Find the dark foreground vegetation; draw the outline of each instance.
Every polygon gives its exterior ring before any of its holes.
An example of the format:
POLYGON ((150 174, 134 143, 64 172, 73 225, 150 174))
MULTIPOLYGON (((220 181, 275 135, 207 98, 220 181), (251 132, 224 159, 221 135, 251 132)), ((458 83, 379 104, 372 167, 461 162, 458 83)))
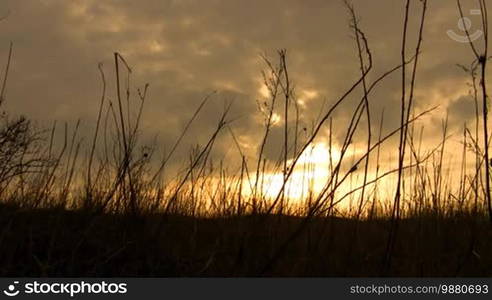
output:
MULTIPOLYGON (((378 276, 492 276, 492 209, 490 184, 487 75, 488 55, 488 35, 485 29, 482 44, 470 43, 475 59, 470 66, 461 67, 469 76, 470 95, 474 102, 476 114, 473 124, 463 124, 461 162, 450 183, 445 156, 448 144, 447 121, 443 121, 442 139, 429 147, 422 147, 422 129, 417 126, 418 119, 434 110, 416 111, 413 105, 419 58, 422 53, 423 32, 428 1, 407 1, 405 6, 401 61, 381 74, 372 74, 373 54, 353 7, 347 2, 359 76, 348 83, 346 92, 331 101, 315 121, 305 120, 297 104, 294 86, 288 71, 286 50, 279 51, 277 63, 263 55, 266 69, 262 74, 269 95, 258 104, 264 127, 253 153, 247 153, 237 141, 233 119, 227 118, 230 106, 226 106, 207 142, 192 149, 182 168, 170 177, 167 172, 180 144, 209 98, 202 101, 169 151, 159 160, 157 146, 142 143, 141 124, 148 86, 138 89, 130 87, 131 68, 120 54, 114 52, 115 86, 114 97, 107 97, 105 69, 100 64, 102 91, 93 135, 87 139, 80 137, 79 124, 61 126, 55 122, 50 130, 38 130, 28 119, 3 112, 0 117, 0 276, 378 276), (288 193, 294 172, 310 172, 312 166, 301 165, 302 158, 321 137, 328 145, 328 174, 320 191, 307 190, 297 203, 290 202, 288 193), (373 89, 388 77, 402 74, 400 121, 397 127, 383 132, 383 118, 376 125, 370 111, 373 89), (266 159, 265 146, 271 138, 272 126, 280 117, 283 139, 277 148, 282 150, 277 161, 266 159), (213 150, 218 138, 229 137, 238 155, 234 160, 213 161, 213 150), (271 174, 281 175, 282 182, 276 195, 265 193, 264 181, 271 174), (384 169, 380 157, 382 149, 396 153, 399 165, 384 169), (352 113, 346 122, 334 122, 334 112, 344 105, 352 113), (417 37, 407 40, 409 20, 412 16, 418 19, 417 37), (380 180, 393 175, 395 186, 381 188, 380 180), (334 150, 333 135, 343 136, 334 150), (354 175, 361 180, 352 185, 354 175)), ((0 108, 4 99, 12 50, 11 46, 0 94, 0 108)), ((487 28, 486 0, 480 0, 483 28, 487 28)))
POLYGON ((392 267, 387 273, 382 273, 383 260, 389 225, 389 220, 356 221, 342 218, 316 218, 306 229, 278 258, 274 257, 279 246, 296 230, 303 219, 298 217, 264 215, 206 219, 180 216, 149 215, 137 218, 130 216, 104 214, 96 216, 80 211, 68 211, 61 209, 25 210, 3 204, 0 209, 0 276, 7 276, 246 276, 484 276, 492 276, 492 231, 487 219, 470 216, 440 217, 431 215, 417 219, 407 219, 400 223, 399 232, 402 237, 396 244, 392 267), (357 238, 353 239, 356 230, 357 238))

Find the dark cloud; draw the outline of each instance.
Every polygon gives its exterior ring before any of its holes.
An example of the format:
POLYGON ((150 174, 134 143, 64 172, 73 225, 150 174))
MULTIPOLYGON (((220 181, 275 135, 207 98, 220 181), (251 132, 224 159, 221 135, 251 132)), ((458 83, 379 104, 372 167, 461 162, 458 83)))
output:
MULTIPOLYGON (((451 102, 448 106, 449 119, 449 123, 460 128, 464 128, 463 127, 466 122, 468 127, 472 127, 472 122, 474 121, 476 112, 476 108, 474 99, 470 96, 462 96, 457 99, 451 102)), ((481 110, 479 106, 478 113, 481 114, 481 110)))

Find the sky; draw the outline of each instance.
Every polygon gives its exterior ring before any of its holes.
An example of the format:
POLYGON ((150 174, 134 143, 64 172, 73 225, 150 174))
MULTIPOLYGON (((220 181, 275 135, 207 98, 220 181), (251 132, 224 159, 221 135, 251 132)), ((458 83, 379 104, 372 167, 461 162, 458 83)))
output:
MULTIPOLYGON (((256 0, 250 1, 226 0, 107 0, 65 1, 61 0, 17 1, 1 1, 0 15, 5 17, 0 23, 0 58, 7 58, 9 42, 13 42, 13 54, 4 108, 12 114, 24 114, 44 127, 56 120, 73 125, 80 118, 83 134, 91 134, 96 116, 102 87, 97 63, 102 62, 108 84, 107 95, 109 100, 115 100, 113 53, 119 52, 132 68, 131 87, 134 94, 137 88, 149 83, 148 99, 144 111, 142 130, 144 136, 157 138, 164 148, 172 145, 204 97, 216 91, 190 130, 175 160, 183 159, 191 145, 204 143, 216 127, 225 103, 232 103, 229 119, 234 120, 230 125, 245 153, 252 156, 257 153, 263 122, 257 106, 266 99, 261 74, 265 67, 261 54, 277 62, 277 49, 286 49, 289 72, 301 111, 302 126, 309 128, 320 113, 330 107, 360 75, 354 38, 349 26, 349 14, 341 0, 256 0)), ((440 107, 418 124, 425 129, 424 144, 433 147, 442 136, 441 123, 447 111, 449 115, 449 133, 458 141, 465 121, 471 127, 475 118, 473 102, 469 96, 468 77, 456 64, 469 65, 473 59, 469 46, 451 39, 447 32, 451 30, 460 35, 464 34, 458 27, 459 13, 453 0, 430 0, 415 93, 415 109, 417 113, 435 105, 440 107)), ((369 76, 370 80, 399 64, 404 8, 404 1, 388 0, 367 1, 352 0, 360 21, 359 25, 366 35, 374 58, 374 67, 369 76)), ((384 133, 394 129, 399 123, 400 74, 396 73, 376 89, 369 99, 374 131, 378 130, 380 117, 384 111, 384 133)), ((341 143, 347 123, 354 110, 354 104, 361 94, 358 90, 335 113, 334 139, 341 143)), ((273 128, 265 155, 272 161, 278 157, 283 136, 281 116, 273 128)), ((420 13, 420 1, 413 1, 409 23, 409 53, 414 48, 420 13)), ((228 159, 235 153, 231 138, 225 135, 216 144, 215 155, 228 159)), ((471 21, 471 32, 478 30, 479 16, 469 15, 470 9, 478 8, 475 1, 463 1, 465 10, 471 21)), ((385 155, 396 157, 397 148, 391 148, 385 155)), ((320 140, 327 136, 324 130, 320 140)), ((354 142, 363 144, 362 138, 354 142)))

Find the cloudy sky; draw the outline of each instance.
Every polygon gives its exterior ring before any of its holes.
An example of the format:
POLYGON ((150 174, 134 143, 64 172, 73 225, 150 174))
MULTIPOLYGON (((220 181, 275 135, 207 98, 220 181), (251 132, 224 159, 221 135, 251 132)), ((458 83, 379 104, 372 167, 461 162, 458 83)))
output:
MULTIPOLYGON (((349 27, 349 16, 341 0, 270 0, 266 1, 212 0, 88 0, 84 1, 46 0, 2 1, 0 6, 0 14, 6 16, 0 23, 0 58, 6 58, 11 40, 14 50, 4 109, 16 114, 24 114, 42 124, 50 124, 53 120, 73 122, 80 118, 85 132, 90 132, 96 116, 102 86, 97 65, 102 61, 108 82, 108 100, 115 100, 113 52, 118 51, 132 67, 132 92, 149 82, 148 101, 144 111, 143 131, 145 135, 158 137, 161 144, 171 145, 204 97, 213 91, 217 91, 193 126, 184 147, 204 141, 214 129, 226 102, 232 102, 230 118, 235 120, 231 125, 245 151, 252 155, 257 149, 262 123, 257 104, 265 100, 261 72, 266 67, 259 56, 263 54, 276 61, 276 49, 286 48, 290 76, 295 86, 295 95, 300 104, 303 126, 310 128, 322 109, 327 109, 360 75, 354 39, 349 27)), ((440 108, 420 123, 425 127, 425 141, 430 145, 440 137, 441 121, 448 109, 451 132, 459 134, 465 121, 472 125, 474 115, 473 101, 468 97, 467 76, 456 64, 468 65, 474 59, 468 45, 452 40, 447 33, 448 29, 463 35, 457 25, 459 14, 453 0, 430 0, 418 77, 415 103, 417 112, 438 104, 440 108)), ((366 34, 374 59, 374 68, 370 76, 371 80, 399 63, 404 1, 388 0, 367 1, 353 0, 354 5, 360 18, 360 26, 366 34)), ((401 75, 396 73, 377 88, 369 99, 376 129, 383 109, 385 132, 398 125, 401 75)), ((334 134, 341 140, 347 121, 354 109, 357 92, 336 113, 334 134)), ((409 52, 414 46, 420 11, 419 1, 413 1, 410 25, 409 52)), ((281 126, 275 126, 267 151, 267 158, 276 158, 282 136, 281 126)), ((224 137, 217 146, 217 152, 225 156, 232 150, 230 137, 224 137)), ((465 15, 475 8, 475 1, 465 1, 465 15)), ((479 17, 470 15, 473 33, 478 27, 479 17)))

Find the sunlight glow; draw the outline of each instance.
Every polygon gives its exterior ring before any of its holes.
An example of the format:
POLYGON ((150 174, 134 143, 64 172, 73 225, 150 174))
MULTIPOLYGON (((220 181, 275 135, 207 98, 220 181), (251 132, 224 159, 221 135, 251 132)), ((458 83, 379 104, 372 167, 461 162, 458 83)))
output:
MULTIPOLYGON (((321 192, 329 177, 330 150, 327 143, 315 143, 315 144, 304 151, 299 158, 295 168, 286 184, 285 193, 288 198, 295 201, 303 199, 311 193, 314 194, 321 192)), ((263 194, 269 198, 275 198, 281 190, 283 183, 283 175, 281 171, 274 173, 266 173, 262 179, 263 183, 263 194)), ((333 162, 336 162, 340 157, 340 152, 333 146, 331 153, 333 162)), ((294 160, 289 160, 287 164, 292 164, 294 160)))
POLYGON ((272 116, 272 121, 271 119, 272 125, 280 125, 281 119, 280 115, 276 113, 273 113, 272 116))
POLYGON ((267 86, 263 83, 262 83, 258 91, 261 96, 265 98, 269 98, 270 96, 270 92, 267 86))
POLYGON ((160 52, 164 50, 164 46, 162 44, 155 40, 154 40, 149 43, 149 50, 154 53, 156 53, 160 52))

